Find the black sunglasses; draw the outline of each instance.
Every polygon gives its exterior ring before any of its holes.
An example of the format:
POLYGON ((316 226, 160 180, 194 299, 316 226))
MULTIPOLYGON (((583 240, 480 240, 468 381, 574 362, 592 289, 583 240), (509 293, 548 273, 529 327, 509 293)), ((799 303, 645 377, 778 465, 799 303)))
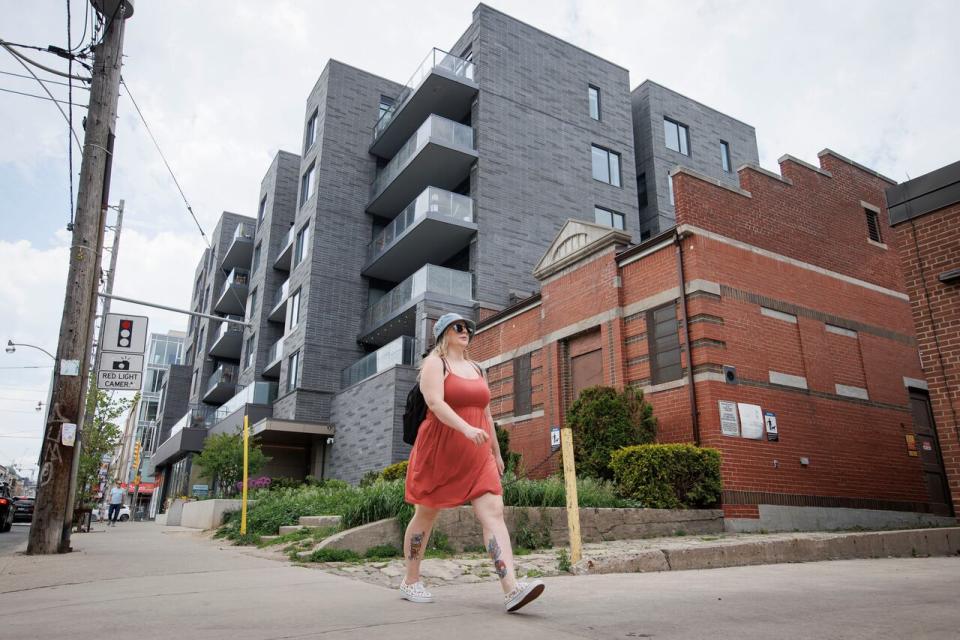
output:
POLYGON ((454 323, 452 326, 456 333, 461 334, 465 332, 472 336, 472 331, 466 324, 462 323, 454 323))

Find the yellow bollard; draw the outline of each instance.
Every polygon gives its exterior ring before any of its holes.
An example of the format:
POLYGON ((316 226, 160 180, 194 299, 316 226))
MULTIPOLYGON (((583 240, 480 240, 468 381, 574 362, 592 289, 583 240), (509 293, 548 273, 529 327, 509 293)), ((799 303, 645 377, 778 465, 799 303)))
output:
POLYGON ((570 543, 570 561, 573 565, 582 559, 582 545, 580 529, 578 499, 572 435, 571 428, 561 428, 561 444, 565 482, 568 528, 570 543))
POLYGON ((243 429, 243 462, 242 485, 242 496, 241 515, 240 534, 245 536, 247 523, 248 463, 248 449, 249 433, 248 416, 244 416, 243 429))

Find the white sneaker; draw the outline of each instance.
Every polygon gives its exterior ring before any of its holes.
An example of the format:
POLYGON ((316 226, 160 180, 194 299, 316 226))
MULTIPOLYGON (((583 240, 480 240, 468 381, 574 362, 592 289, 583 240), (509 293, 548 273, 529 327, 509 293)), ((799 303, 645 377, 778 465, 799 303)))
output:
POLYGON ((401 597, 409 601, 416 603, 431 603, 434 601, 431 593, 426 589, 420 580, 411 585, 407 585, 403 580, 399 588, 401 593, 401 597))
POLYGON ((504 596, 504 606, 507 612, 514 612, 533 601, 541 595, 545 588, 545 584, 540 579, 536 579, 528 583, 524 582, 519 582, 513 590, 504 596))

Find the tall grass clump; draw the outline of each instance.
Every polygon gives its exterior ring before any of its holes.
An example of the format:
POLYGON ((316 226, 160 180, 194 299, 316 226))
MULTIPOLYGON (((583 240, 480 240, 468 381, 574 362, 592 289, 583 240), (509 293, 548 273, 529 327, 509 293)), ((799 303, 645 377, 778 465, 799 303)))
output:
MULTIPOLYGON (((508 506, 529 507, 566 507, 566 494, 563 477, 553 476, 541 480, 517 479, 508 473, 503 479, 504 493, 504 504, 508 506)), ((618 496, 615 486, 611 482, 589 477, 584 477, 577 480, 578 503, 580 507, 593 507, 597 508, 612 507, 639 507, 639 502, 618 496)))

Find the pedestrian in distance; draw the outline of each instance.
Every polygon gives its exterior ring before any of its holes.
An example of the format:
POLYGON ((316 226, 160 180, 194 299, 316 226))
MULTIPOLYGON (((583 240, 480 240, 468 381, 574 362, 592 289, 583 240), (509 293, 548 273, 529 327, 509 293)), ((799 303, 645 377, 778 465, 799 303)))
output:
POLYGON ((108 526, 115 526, 120 514, 120 512, 123 502, 123 495, 124 493, 118 482, 114 482, 110 492, 108 519, 108 526))
POLYGON ((404 540, 406 574, 400 586, 401 596, 412 602, 422 603, 433 602, 433 597, 420 580, 420 567, 436 518, 441 510, 471 503, 482 527, 484 545, 490 555, 504 594, 504 606, 507 612, 514 612, 539 597, 545 588, 543 581, 518 582, 515 576, 513 553, 509 533, 504 520, 501 477, 504 471, 504 464, 494 430, 489 406, 490 393, 484 372, 468 355, 467 348, 475 329, 474 323, 455 313, 447 313, 440 317, 434 326, 435 347, 422 363, 419 379, 419 385, 428 409, 425 420, 420 424, 409 460, 405 490, 406 501, 415 506, 415 513, 406 530, 404 540))

